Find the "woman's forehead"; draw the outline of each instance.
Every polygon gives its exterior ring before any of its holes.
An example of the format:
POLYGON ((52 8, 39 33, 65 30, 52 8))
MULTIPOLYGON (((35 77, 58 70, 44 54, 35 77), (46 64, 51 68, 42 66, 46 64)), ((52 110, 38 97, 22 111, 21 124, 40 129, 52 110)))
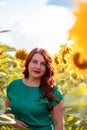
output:
POLYGON ((33 59, 35 59, 40 60, 40 59, 44 61, 45 61, 44 56, 43 55, 39 53, 35 53, 32 58, 33 59))

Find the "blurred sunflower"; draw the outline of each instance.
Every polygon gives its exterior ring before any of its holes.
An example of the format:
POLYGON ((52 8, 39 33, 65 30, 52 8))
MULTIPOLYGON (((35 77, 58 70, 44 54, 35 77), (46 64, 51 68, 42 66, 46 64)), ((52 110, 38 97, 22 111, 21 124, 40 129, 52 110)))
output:
POLYGON ((76 66, 78 70, 85 74, 86 72, 87 74, 87 1, 82 0, 84 1, 79 1, 75 3, 77 8, 77 10, 73 12, 74 15, 76 19, 75 18, 75 22, 72 27, 68 32, 69 36, 69 40, 72 40, 73 42, 73 46, 75 50, 74 54, 73 52, 70 54, 72 58, 70 58, 74 61, 72 61, 73 63, 71 64, 75 65, 75 68, 76 66))
POLYGON ((0 53, 0 58, 4 58, 7 54, 6 52, 2 51, 0 53))
POLYGON ((25 61, 26 58, 28 54, 27 50, 23 49, 20 49, 16 51, 15 56, 16 58, 21 60, 24 61, 25 61))
POLYGON ((53 64, 56 70, 60 69, 59 68, 59 67, 58 54, 56 52, 53 56, 53 64))
POLYGON ((67 62, 65 58, 65 56, 68 52, 69 54, 69 47, 68 49, 67 44, 63 44, 62 46, 61 44, 59 51, 58 52, 54 54, 53 59, 53 64, 55 68, 55 77, 60 77, 60 75, 64 73, 65 69, 67 68, 66 63, 67 62))
POLYGON ((67 67, 67 71, 72 71, 72 70, 80 75, 87 76, 87 64, 85 60, 84 62, 84 59, 82 55, 81 56, 79 52, 77 52, 77 51, 73 46, 72 44, 70 51, 69 52, 65 57, 65 58, 67 62, 66 61, 67 67))
POLYGON ((87 1, 85 2, 77 2, 76 4, 78 8, 77 11, 73 12, 74 16, 75 16, 76 20, 73 26, 69 31, 69 40, 73 40, 74 44, 74 45, 79 52, 81 52, 87 59, 87 54, 86 56, 87 52, 87 1))

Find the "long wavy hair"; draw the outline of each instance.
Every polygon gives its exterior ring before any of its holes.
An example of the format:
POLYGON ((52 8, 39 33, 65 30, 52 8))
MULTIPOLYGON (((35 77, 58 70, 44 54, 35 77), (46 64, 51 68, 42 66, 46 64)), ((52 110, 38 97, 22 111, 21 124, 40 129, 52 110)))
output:
POLYGON ((28 78, 29 77, 28 66, 34 54, 38 53, 42 55, 44 57, 46 64, 46 70, 44 74, 41 78, 40 85, 39 87, 43 97, 47 97, 49 102, 48 101, 50 109, 52 109, 53 108, 51 102, 52 100, 56 100, 58 102, 57 98, 53 95, 52 90, 54 86, 55 82, 54 79, 54 69, 52 63, 52 59, 48 52, 44 49, 42 48, 34 48, 28 55, 25 62, 25 70, 23 72, 25 78, 28 78))

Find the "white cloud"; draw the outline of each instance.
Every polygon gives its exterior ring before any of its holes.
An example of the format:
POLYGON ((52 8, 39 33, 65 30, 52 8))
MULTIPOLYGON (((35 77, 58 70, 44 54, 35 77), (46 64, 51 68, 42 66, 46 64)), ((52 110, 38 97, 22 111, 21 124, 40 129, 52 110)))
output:
POLYGON ((11 35, 6 33, 2 33, 1 35, 0 33, 0 42, 6 43, 10 45, 12 45, 13 41, 13 39, 11 35))
POLYGON ((7 4, 7 2, 5 1, 0 1, 0 6, 7 4))
POLYGON ((37 43, 37 46, 44 47, 48 49, 53 53, 56 51, 54 50, 58 50, 59 44, 60 44, 64 43, 67 39, 67 32, 70 27, 72 24, 73 19, 71 13, 66 8, 60 7, 48 6, 44 6, 44 7, 39 9, 38 12, 35 13, 35 12, 28 16, 27 14, 20 19, 21 31, 20 29, 21 33, 23 33, 27 35, 31 35, 37 37, 38 40, 39 38, 39 43, 37 43), (49 47, 50 45, 50 49, 49 47))
MULTIPOLYGON (((38 46, 39 47, 43 47, 47 49, 48 49, 51 54, 55 53, 58 49, 59 45, 60 44, 64 43, 67 39, 67 32, 73 22, 73 18, 71 14, 70 10, 67 9, 62 7, 54 6, 48 6, 44 4, 48 1, 44 0, 32 0, 29 4, 29 1, 25 0, 27 1, 29 5, 28 7, 26 6, 25 5, 24 10, 18 10, 13 7, 12 6, 10 11, 10 7, 5 10, 8 10, 3 12, 4 14, 4 18, 1 18, 2 22, 1 20, 0 23, 2 23, 3 27, 9 27, 11 27, 7 29, 14 29, 12 30, 15 31, 15 36, 17 31, 17 34, 20 38, 20 43, 17 43, 19 39, 18 39, 13 35, 14 33, 10 34, 12 33, 7 34, 6 32, 5 37, 3 35, 3 38, 0 37, 0 41, 6 40, 6 43, 10 43, 11 41, 11 45, 15 40, 15 45, 20 44, 20 48, 27 47, 26 49, 27 49, 29 44, 29 46, 30 48, 38 46), (23 44, 23 35, 27 38, 31 40, 27 42, 30 43, 27 45, 26 46, 24 42, 23 44)), ((6 29, 8 28, 4 28, 6 29)))

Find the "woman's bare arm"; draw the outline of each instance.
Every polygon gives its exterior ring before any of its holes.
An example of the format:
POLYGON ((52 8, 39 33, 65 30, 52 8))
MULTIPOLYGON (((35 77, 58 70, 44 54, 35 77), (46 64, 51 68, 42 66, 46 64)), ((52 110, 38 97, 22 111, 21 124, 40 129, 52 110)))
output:
POLYGON ((56 105, 53 109, 52 113, 54 124, 54 130, 64 130, 64 113, 63 104, 61 100, 59 103, 59 104, 56 105))
POLYGON ((9 98, 6 98, 5 104, 7 108, 8 107, 10 106, 10 102, 9 98))

